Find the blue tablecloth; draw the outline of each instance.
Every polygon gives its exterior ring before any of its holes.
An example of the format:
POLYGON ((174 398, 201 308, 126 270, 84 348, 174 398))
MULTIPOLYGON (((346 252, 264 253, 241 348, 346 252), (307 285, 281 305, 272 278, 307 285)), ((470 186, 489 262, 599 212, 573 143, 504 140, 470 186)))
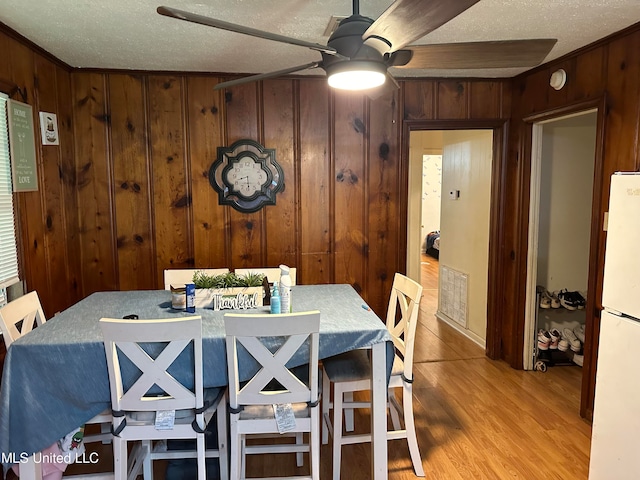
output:
MULTIPOLYGON (((58 315, 12 344, 7 352, 0 391, 0 451, 4 454, 11 452, 18 458, 25 453, 31 454, 43 449, 110 406, 110 393, 105 354, 99 322, 102 317, 120 318, 134 313, 141 318, 172 318, 190 315, 170 308, 170 291, 127 291, 94 293, 58 315)), ((350 285, 293 286, 292 301, 294 311, 320 310, 321 314, 319 357, 325 358, 347 351, 387 341, 388 371, 394 354, 391 338, 383 323, 364 303, 362 299, 350 285)), ((215 311, 208 309, 196 309, 196 314, 203 317, 204 387, 227 386, 227 375, 223 315, 228 311, 215 311)), ((254 310, 244 310, 245 313, 261 313, 269 311, 267 306, 254 310)))

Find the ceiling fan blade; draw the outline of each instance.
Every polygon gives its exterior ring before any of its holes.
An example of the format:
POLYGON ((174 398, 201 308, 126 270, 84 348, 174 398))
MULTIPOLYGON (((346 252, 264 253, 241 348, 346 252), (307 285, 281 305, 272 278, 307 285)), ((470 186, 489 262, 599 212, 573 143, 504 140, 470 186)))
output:
POLYGON ((299 71, 321 67, 321 62, 313 62, 307 64, 296 66, 281 70, 239 78, 237 79, 219 83, 214 88, 214 90, 218 90, 234 86, 277 77, 292 73, 299 71))
POLYGON ((382 54, 396 51, 417 40, 446 23, 475 4, 480 0, 397 0, 366 30, 362 37, 365 45, 375 48, 382 54))
POLYGON ((498 41, 448 44, 416 45, 410 47, 413 52, 411 60, 407 64, 396 66, 403 68, 426 69, 426 68, 445 69, 505 68, 510 67, 532 67, 541 63, 546 57, 557 41, 556 39, 531 39, 527 40, 498 41))
POLYGON ((256 37, 275 41, 309 48, 327 54, 342 57, 336 50, 328 46, 309 42, 244 26, 196 14, 173 8, 164 6, 159 6, 156 12, 162 15, 190 22, 234 32, 256 37))

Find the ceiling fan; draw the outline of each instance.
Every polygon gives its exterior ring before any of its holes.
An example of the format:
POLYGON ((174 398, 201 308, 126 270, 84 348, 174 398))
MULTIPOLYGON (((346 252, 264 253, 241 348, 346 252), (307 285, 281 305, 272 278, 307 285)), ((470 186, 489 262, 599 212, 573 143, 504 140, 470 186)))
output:
POLYGON ((420 45, 408 45, 451 20, 478 2, 478 0, 397 0, 375 20, 359 15, 359 0, 353 0, 353 14, 342 21, 331 35, 326 46, 235 24, 164 6, 157 7, 158 14, 190 22, 270 40, 305 47, 320 52, 322 60, 277 71, 249 76, 220 83, 214 88, 219 89, 275 77, 310 69, 321 68, 327 72, 329 86, 350 90, 367 90, 381 85, 388 79, 397 86, 395 81, 388 71, 388 67, 456 69, 517 67, 532 67, 541 63, 556 43, 557 39, 539 39, 420 45))

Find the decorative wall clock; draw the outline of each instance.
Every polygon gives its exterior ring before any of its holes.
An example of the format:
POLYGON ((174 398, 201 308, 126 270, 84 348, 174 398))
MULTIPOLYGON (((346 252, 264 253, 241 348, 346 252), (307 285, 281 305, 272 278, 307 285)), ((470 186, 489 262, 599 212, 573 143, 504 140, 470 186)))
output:
POLYGON ((217 158, 210 168, 209 173, 209 180, 212 187, 218 192, 220 205, 229 205, 241 212, 246 213, 256 212, 266 205, 276 205, 276 194, 284 188, 284 175, 282 169, 275 159, 275 149, 267 149, 253 140, 244 139, 236 142, 229 147, 217 147, 217 158))

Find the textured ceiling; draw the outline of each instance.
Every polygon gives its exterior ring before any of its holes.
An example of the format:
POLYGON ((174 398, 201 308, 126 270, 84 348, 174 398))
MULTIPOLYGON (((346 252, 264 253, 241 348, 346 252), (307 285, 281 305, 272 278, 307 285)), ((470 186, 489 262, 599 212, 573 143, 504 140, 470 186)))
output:
MULTIPOLYGON (((101 0, 0 0, 0 21, 71 66, 85 68, 244 73, 264 73, 320 60, 320 54, 299 46, 293 46, 167 18, 155 12, 160 4, 324 45, 328 39, 323 34, 331 16, 349 16, 352 8, 351 0, 101 0)), ((535 38, 557 38, 558 42, 545 61, 549 61, 640 21, 640 0, 480 0, 477 4, 413 44, 446 43, 535 38)), ((394 74, 399 77, 512 77, 527 69, 520 68, 469 70, 440 70, 435 69, 421 70, 397 69, 394 74)), ((360 0, 360 14, 376 19, 389 5, 389 0, 360 0)))

